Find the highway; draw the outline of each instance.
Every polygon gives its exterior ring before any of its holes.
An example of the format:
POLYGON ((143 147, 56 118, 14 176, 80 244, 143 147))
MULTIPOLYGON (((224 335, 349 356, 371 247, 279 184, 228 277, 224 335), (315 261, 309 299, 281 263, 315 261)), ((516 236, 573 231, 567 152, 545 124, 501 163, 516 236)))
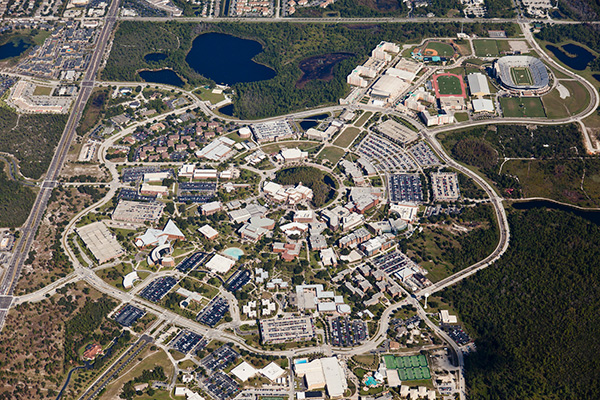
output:
POLYGON ((51 194, 65 161, 72 141, 76 133, 76 129, 86 104, 94 85, 94 80, 100 65, 116 20, 120 0, 113 0, 107 13, 104 24, 81 85, 81 89, 75 101, 61 138, 58 144, 44 181, 40 186, 40 190, 27 220, 21 230, 21 237, 15 247, 13 256, 0 284, 0 331, 4 324, 4 319, 10 305, 15 288, 24 262, 27 258, 51 194))

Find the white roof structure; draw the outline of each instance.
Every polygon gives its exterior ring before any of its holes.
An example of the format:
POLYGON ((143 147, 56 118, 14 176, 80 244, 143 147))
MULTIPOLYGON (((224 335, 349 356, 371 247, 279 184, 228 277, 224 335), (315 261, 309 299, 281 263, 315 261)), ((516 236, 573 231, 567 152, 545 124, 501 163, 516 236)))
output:
POLYGON ((166 243, 168 239, 185 239, 185 236, 172 220, 169 220, 165 226, 162 230, 158 229, 150 228, 142 235, 136 238, 135 242, 136 246, 141 247, 151 246, 156 245, 162 245, 166 243))
POLYGON ((307 385, 309 389, 326 386, 328 394, 331 398, 341 398, 347 388, 347 383, 344 371, 336 357, 329 357, 311 361, 310 363, 296 364, 295 367, 297 375, 305 378, 307 385))
POLYGON ((245 382, 249 379, 257 375, 258 371, 251 365, 245 361, 239 365, 230 372, 243 382, 245 382))
POLYGON ((125 251, 116 239, 114 234, 110 231, 102 221, 99 221, 76 229, 76 231, 96 259, 101 264, 109 260, 125 254, 125 251))
POLYGON ((235 141, 229 138, 225 137, 219 137, 211 142, 211 143, 202 149, 196 152, 196 156, 199 158, 206 158, 213 161, 219 161, 226 158, 232 152, 232 148, 235 144, 235 141))
POLYGON ((386 371, 388 382, 388 386, 391 387, 397 387, 401 386, 401 381, 399 377, 398 372, 396 369, 389 369, 386 371))
POLYGON ((376 82, 372 87, 371 95, 373 96, 389 98, 394 98, 401 94, 400 93, 408 88, 409 84, 402 79, 389 75, 382 75, 376 82))
POLYGON ((454 315, 450 315, 448 310, 440 310, 440 319, 443 324, 456 324, 457 322, 457 317, 454 315))
POLYGON ((272 362, 260 370, 259 371, 262 375, 269 379, 269 380, 274 381, 284 375, 286 371, 273 362, 272 362))
POLYGON ((217 231, 209 225, 207 224, 198 229, 198 231, 201 233, 207 238, 209 239, 213 238, 218 235, 218 231, 217 231))
POLYGON ((299 148, 295 148, 289 149, 287 148, 280 151, 281 156, 282 156, 285 161, 292 161, 304 159, 308 157, 308 152, 304 152, 298 149, 299 148))
POLYGON ((472 100, 473 111, 476 112, 494 112, 494 105, 492 100, 488 99, 481 99, 480 98, 472 100))
POLYGON ((139 280, 139 277, 136 271, 132 271, 126 275, 125 276, 123 280, 123 287, 126 289, 133 287, 133 283, 138 280, 139 280))
POLYGON ((216 254, 205 266, 212 272, 216 273, 220 273, 224 274, 228 272, 231 267, 235 264, 235 261, 231 259, 218 254, 216 254))
POLYGON ((489 95, 490 91, 488 83, 486 76, 480 73, 474 73, 467 75, 467 79, 469 87, 470 92, 472 96, 482 96, 489 95))
POLYGON ((395 68, 390 68, 386 71, 386 75, 389 75, 394 77, 399 78, 409 83, 413 81, 416 75, 416 73, 409 71, 399 69, 395 68))
POLYGON ((172 236, 185 237, 183 233, 181 231, 172 220, 169 220, 163 230, 163 233, 167 235, 172 236))

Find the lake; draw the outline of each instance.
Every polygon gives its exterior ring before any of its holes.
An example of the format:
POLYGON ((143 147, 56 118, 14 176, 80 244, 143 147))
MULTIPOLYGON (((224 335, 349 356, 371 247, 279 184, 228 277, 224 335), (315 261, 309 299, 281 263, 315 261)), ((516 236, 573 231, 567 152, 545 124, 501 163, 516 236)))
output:
POLYGON ((552 52, 562 63, 573 69, 580 71, 585 70, 589 63, 595 59, 594 55, 586 49, 580 46, 571 43, 561 46, 560 48, 552 45, 547 45, 546 48, 552 52))
POLYGON ((253 61, 253 57, 262 52, 262 45, 258 42, 220 33, 208 33, 198 36, 194 41, 191 49, 186 57, 186 61, 194 71, 220 84, 232 85, 236 83, 266 80, 275 77, 276 73, 273 69, 253 61))
POLYGON ((165 60, 167 57, 167 55, 163 53, 150 53, 144 56, 145 61, 150 62, 157 62, 165 60))
POLYGON ((168 69, 162 69, 157 71, 147 70, 139 71, 138 74, 144 81, 149 82, 162 84, 166 84, 174 86, 183 87, 184 83, 182 79, 172 70, 168 69))
POLYGON ((305 119, 304 119, 299 123, 301 128, 305 131, 316 126, 323 120, 330 116, 328 115, 330 114, 318 114, 320 115, 311 116, 305 119))
POLYGON ((26 51, 32 47, 32 44, 20 38, 16 38, 0 46, 0 60, 2 60, 18 56, 22 54, 26 51))
POLYGON ((224 115, 232 117, 234 116, 234 105, 232 104, 230 104, 218 109, 218 112, 224 115))
POLYGON ((512 203, 512 207, 518 210, 528 210, 536 208, 545 208, 564 211, 572 213, 589 221, 595 224, 600 225, 600 211, 590 210, 583 210, 573 207, 545 200, 534 200, 530 201, 516 202, 512 203))

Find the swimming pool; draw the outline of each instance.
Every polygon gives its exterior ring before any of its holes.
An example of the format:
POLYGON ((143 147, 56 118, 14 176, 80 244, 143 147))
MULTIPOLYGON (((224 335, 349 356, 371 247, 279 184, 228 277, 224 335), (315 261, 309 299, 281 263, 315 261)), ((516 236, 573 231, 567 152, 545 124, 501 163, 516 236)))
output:
POLYGON ((225 255, 238 259, 244 254, 244 251, 242 249, 234 247, 224 250, 223 252, 225 255))
POLYGON ((378 384, 377 380, 376 380, 372 377, 368 377, 365 383, 366 386, 376 386, 378 384))

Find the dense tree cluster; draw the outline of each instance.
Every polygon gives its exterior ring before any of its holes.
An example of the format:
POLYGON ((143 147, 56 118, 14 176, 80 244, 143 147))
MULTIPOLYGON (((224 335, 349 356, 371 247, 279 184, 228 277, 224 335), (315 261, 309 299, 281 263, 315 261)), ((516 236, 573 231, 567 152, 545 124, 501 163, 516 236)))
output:
POLYGON ((548 25, 535 34, 538 39, 553 43, 561 43, 565 41, 572 40, 585 45, 592 49, 600 49, 600 28, 598 25, 590 24, 563 24, 558 25, 548 25))
POLYGON ((35 194, 32 189, 18 182, 11 180, 7 175, 4 170, 6 164, 0 160, 0 227, 17 227, 22 225, 25 221, 35 200, 35 194))
POLYGON ((336 189, 334 180, 324 172, 314 167, 302 166, 304 167, 294 167, 278 171, 276 174, 275 182, 284 185, 297 185, 299 182, 313 190, 313 197, 312 204, 316 207, 320 207, 335 196, 336 189))
POLYGON ((471 332, 476 337, 477 351, 466 358, 466 376, 471 399, 591 399, 600 397, 600 351, 598 315, 600 302, 600 227, 570 213, 535 209, 524 212, 513 212, 509 217, 511 232, 510 247, 500 260, 490 267, 443 293, 443 297, 452 303, 471 332))

